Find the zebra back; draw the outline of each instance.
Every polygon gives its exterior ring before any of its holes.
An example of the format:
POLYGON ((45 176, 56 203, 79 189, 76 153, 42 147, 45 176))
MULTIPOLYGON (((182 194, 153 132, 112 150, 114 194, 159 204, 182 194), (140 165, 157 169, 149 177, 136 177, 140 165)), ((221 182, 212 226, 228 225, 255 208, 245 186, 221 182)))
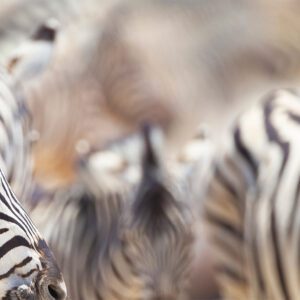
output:
POLYGON ((299 248, 298 215, 300 163, 298 158, 299 144, 300 97, 297 91, 289 90, 279 90, 268 95, 262 102, 246 112, 239 118, 231 136, 229 150, 221 161, 217 162, 214 177, 211 183, 206 204, 206 218, 208 222, 214 247, 219 255, 217 263, 220 282, 223 288, 226 299, 294 299, 300 298, 298 252, 299 248))

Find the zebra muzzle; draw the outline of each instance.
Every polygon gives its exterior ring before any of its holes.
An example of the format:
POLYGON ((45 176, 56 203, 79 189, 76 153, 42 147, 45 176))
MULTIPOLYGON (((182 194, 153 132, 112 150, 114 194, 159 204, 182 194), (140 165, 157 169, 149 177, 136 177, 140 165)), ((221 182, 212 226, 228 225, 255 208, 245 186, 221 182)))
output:
POLYGON ((38 294, 40 294, 42 300, 65 300, 67 296, 66 286, 63 280, 57 280, 50 278, 50 280, 47 276, 46 278, 42 279, 42 281, 40 284, 38 290, 39 288, 38 294))

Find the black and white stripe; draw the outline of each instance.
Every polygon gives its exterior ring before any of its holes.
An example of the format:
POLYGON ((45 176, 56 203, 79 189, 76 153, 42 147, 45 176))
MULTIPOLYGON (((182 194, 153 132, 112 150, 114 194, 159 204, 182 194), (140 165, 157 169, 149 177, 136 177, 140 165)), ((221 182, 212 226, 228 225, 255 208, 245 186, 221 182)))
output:
POLYGON ((60 299, 65 299, 66 295, 65 285, 61 274, 56 262, 46 244, 33 224, 29 217, 20 204, 6 179, 6 176, 11 183, 14 190, 20 196, 25 198, 27 187, 31 182, 31 170, 30 166, 31 162, 29 152, 29 143, 25 134, 27 122, 26 114, 24 113, 22 103, 17 101, 11 92, 7 83, 8 79, 1 72, 0 77, 0 191, 0 299, 43 299, 47 300, 60 299))
POLYGON ((221 160, 216 163, 215 174, 211 184, 206 203, 206 218, 212 234, 211 237, 218 254, 218 260, 219 278, 223 288, 226 299, 280 299, 295 300, 300 298, 299 238, 299 198, 300 164, 299 154, 300 146, 300 97, 297 91, 289 90, 278 90, 270 94, 260 103, 245 113, 239 118, 231 136, 230 146, 221 160))
POLYGON ((0 74, 0 138, 0 166, 5 176, 8 180, 14 192, 18 197, 22 196, 22 200, 26 200, 28 190, 31 184, 32 161, 30 153, 30 119, 26 108, 22 98, 17 100, 9 87, 12 83, 9 77, 2 71, 0 74))

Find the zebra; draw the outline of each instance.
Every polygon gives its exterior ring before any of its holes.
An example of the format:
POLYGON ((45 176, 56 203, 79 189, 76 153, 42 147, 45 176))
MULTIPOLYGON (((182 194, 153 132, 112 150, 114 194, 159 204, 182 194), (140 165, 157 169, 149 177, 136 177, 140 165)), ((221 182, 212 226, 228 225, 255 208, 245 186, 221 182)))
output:
POLYGON ((62 275, 56 262, 44 239, 40 235, 39 233, 13 193, 1 170, 0 172, 1 187, 0 198, 0 233, 1 237, 0 244, 0 268, 1 272, 0 277, 0 298, 4 300, 15 299, 42 299, 46 300, 61 299, 66 299, 66 287, 62 275))
POLYGON ((4 175, 7 179, 13 191, 19 199, 21 197, 25 200, 30 193, 32 165, 32 158, 30 154, 31 139, 30 118, 28 111, 23 99, 20 97, 16 97, 15 93, 12 92, 13 83, 11 78, 4 70, 0 69, 0 103, 1 107, 0 112, 0 167, 4 175))
POLYGON ((0 98, 2 109, 0 113, 2 125, 2 142, 0 146, 1 150, 0 165, 12 188, 17 197, 22 196, 23 199, 27 199, 27 195, 30 194, 30 190, 33 186, 30 179, 34 164, 32 158, 33 143, 39 139, 39 132, 32 127, 33 114, 28 107, 28 100, 24 97, 25 89, 25 83, 32 82, 42 74, 51 62, 58 26, 57 20, 51 19, 40 25, 27 42, 22 44, 14 51, 12 51, 6 61, 5 66, 0 67, 0 98))
MULTIPOLYGON (((189 299, 187 295, 190 265, 192 261, 193 229, 193 215, 188 205, 186 197, 178 186, 172 182, 167 172, 163 157, 162 149, 154 137, 153 129, 145 127, 142 134, 142 144, 141 177, 132 176, 132 180, 127 181, 127 177, 122 174, 133 174, 128 170, 136 167, 121 164, 116 152, 109 157, 107 152, 103 154, 101 163, 105 160, 105 167, 116 171, 120 170, 119 183, 108 184, 111 174, 106 179, 104 174, 98 173, 100 182, 107 183, 96 192, 95 188, 98 184, 93 184, 93 194, 82 182, 94 182, 93 175, 89 169, 90 165, 87 161, 79 163, 84 177, 81 183, 74 185, 72 189, 60 190, 49 200, 45 199, 40 201, 31 212, 31 216, 42 231, 46 239, 53 250, 62 268, 70 296, 73 300, 86 299, 181 299, 189 299)), ((139 159, 133 156, 132 160, 139 159)))
POLYGON ((54 52, 54 47, 59 25, 58 21, 55 19, 50 19, 40 25, 28 41, 23 43, 22 45, 10 53, 6 60, 6 69, 7 71, 13 79, 14 85, 14 90, 21 89, 19 85, 23 85, 31 79, 40 76, 43 71, 45 71, 50 62, 54 52))
POLYGON ((24 108, 14 97, 13 93, 9 89, 8 79, 5 73, 0 73, 0 101, 1 105, 0 114, 0 182, 1 182, 0 193, 0 298, 4 300, 28 299, 41 299, 45 300, 66 299, 66 288, 62 275, 55 259, 52 253, 18 200, 11 188, 6 178, 8 178, 19 197, 26 197, 25 187, 31 180, 30 173, 30 157, 26 154, 29 147, 23 134, 24 108))
POLYGON ((70 22, 80 11, 79 1, 68 0, 58 1, 55 0, 50 2, 44 0, 40 1, 32 0, 21 0, 14 2, 8 0, 4 0, 1 4, 0 13, 0 63, 4 63, 14 50, 21 44, 27 41, 28 37, 32 35, 40 25, 46 20, 54 18, 64 23, 68 20, 70 22))
POLYGON ((299 184, 300 176, 299 145, 300 95, 298 89, 281 89, 270 92, 259 103, 240 115, 229 135, 224 152, 214 163, 214 173, 208 188, 205 204, 205 217, 210 236, 216 255, 216 267, 218 276, 224 295, 224 299, 234 299, 295 300, 300 298, 299 237, 299 184))

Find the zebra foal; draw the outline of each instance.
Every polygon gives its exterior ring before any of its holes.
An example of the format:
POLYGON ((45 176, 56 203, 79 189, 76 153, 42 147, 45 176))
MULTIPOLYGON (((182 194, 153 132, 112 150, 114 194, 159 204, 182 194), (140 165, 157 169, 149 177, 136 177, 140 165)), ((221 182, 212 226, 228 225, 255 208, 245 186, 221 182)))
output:
POLYGON ((299 205, 300 161, 299 157, 300 145, 300 95, 298 91, 285 89, 272 92, 260 103, 240 116, 229 139, 228 148, 221 159, 216 163, 214 175, 209 187, 208 198, 205 202, 206 218, 212 241, 217 254, 217 267, 219 280, 224 292, 225 299, 286 300, 295 300, 300 299, 300 273, 299 254, 300 224, 299 205))

